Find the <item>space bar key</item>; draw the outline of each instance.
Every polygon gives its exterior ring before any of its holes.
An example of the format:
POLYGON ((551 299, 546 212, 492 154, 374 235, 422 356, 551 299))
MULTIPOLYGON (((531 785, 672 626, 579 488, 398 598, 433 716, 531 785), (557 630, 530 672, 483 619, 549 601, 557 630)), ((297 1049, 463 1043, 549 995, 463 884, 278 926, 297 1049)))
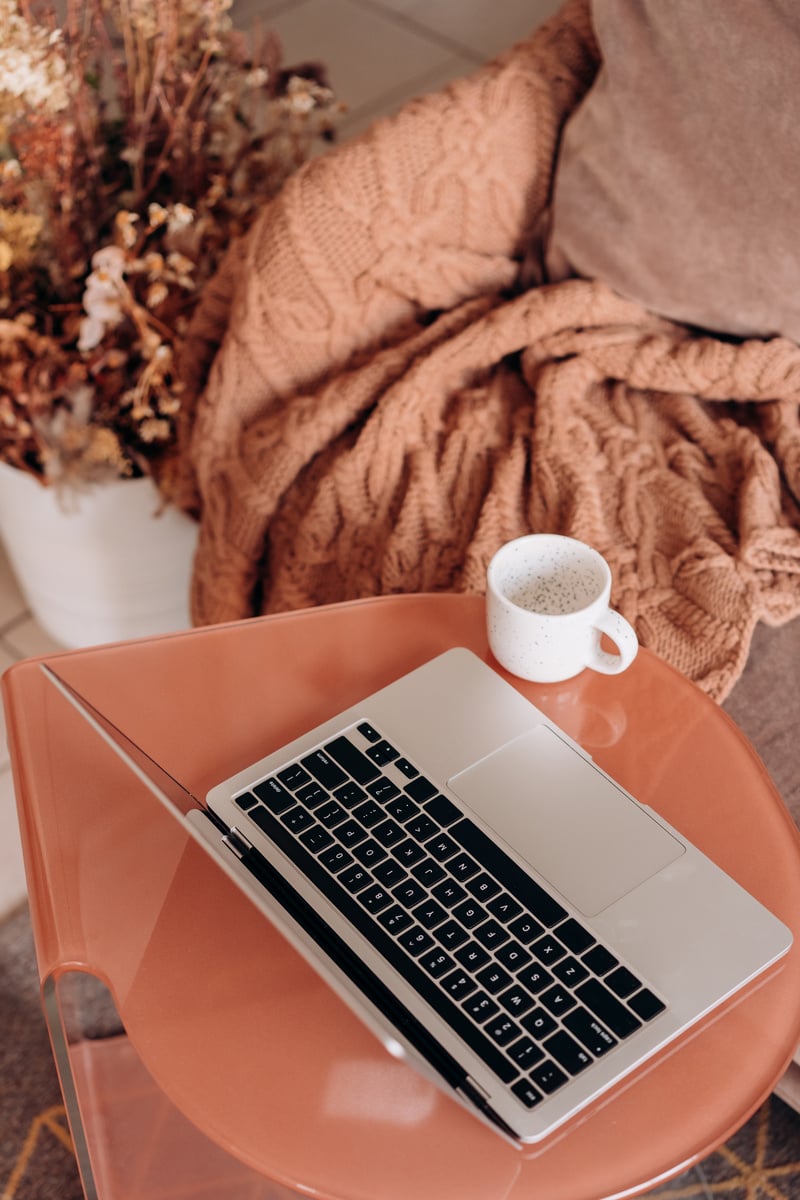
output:
POLYGON ((484 869, 494 875, 498 882, 526 907, 529 912, 546 926, 552 926, 568 916, 567 911, 489 837, 470 820, 465 817, 447 830, 454 837, 467 852, 474 856, 484 869))

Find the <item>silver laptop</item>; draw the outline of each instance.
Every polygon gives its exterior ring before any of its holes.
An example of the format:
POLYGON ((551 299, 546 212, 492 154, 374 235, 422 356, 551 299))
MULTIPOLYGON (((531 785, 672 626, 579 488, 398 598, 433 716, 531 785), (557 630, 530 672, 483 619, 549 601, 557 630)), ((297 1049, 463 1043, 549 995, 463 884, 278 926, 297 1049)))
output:
POLYGON ((459 648, 444 653, 255 764, 250 764, 186 808, 186 791, 46 665, 44 672, 261 909, 395 1055, 413 1064, 500 1134, 516 1143, 536 1143, 555 1131, 786 954, 793 939, 788 929, 682 836, 600 770, 586 752, 472 652, 459 648))

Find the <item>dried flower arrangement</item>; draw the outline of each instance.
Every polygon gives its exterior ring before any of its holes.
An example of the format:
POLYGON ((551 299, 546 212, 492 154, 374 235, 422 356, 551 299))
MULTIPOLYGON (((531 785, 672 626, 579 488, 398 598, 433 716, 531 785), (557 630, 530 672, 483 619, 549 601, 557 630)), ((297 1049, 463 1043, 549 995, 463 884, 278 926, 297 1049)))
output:
POLYGON ((247 39, 231 27, 230 0, 67 0, 66 18, 60 24, 52 10, 35 10, 32 0, 0 0, 0 361, 0 459, 51 484, 151 474, 165 484, 183 392, 175 360, 194 305, 229 242, 247 228, 266 199, 276 193, 289 174, 307 158, 316 139, 331 137, 340 109, 318 64, 284 69, 276 36, 256 28, 247 39))

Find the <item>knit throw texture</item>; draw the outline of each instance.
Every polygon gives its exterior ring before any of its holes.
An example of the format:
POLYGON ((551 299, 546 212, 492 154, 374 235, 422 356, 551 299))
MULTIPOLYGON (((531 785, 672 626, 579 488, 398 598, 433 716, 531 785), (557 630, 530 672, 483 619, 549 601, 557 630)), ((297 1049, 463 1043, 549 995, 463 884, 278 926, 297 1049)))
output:
POLYGON ((483 592, 487 562, 501 543, 527 532, 556 532, 587 540, 609 559, 614 579, 612 602, 633 624, 640 640, 721 701, 742 671, 756 622, 778 625, 800 613, 800 347, 785 339, 733 341, 667 322, 592 280, 543 281, 539 265, 560 133, 597 71, 597 53, 585 0, 572 0, 552 21, 476 73, 417 101, 298 171, 229 254, 193 323, 184 365, 194 396, 185 431, 188 472, 183 503, 200 516, 200 538, 192 585, 193 618, 200 624, 378 594, 446 590, 483 592))

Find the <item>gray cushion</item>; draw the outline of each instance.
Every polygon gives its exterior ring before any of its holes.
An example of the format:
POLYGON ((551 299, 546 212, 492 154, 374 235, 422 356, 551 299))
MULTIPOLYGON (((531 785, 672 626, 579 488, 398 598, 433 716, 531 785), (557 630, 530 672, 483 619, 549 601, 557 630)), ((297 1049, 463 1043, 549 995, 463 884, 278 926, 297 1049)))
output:
POLYGON ((800 189, 800 5, 796 0, 594 0, 591 14, 603 60, 594 84, 566 124, 557 168, 546 261, 551 280, 575 274, 603 280, 622 294, 661 315, 714 331, 744 336, 781 334, 800 341, 800 267, 797 199, 800 189))

